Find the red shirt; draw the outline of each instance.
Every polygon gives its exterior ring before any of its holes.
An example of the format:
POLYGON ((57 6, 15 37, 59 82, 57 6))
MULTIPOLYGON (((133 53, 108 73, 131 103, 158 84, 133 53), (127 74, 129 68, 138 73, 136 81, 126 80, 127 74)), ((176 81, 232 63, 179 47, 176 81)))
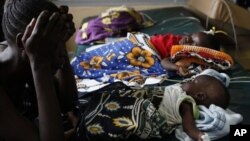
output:
POLYGON ((150 41, 153 45, 159 54, 162 59, 163 59, 170 56, 170 52, 171 52, 172 45, 178 45, 180 40, 183 37, 180 35, 176 35, 169 33, 168 34, 162 35, 154 35, 150 37, 150 41))

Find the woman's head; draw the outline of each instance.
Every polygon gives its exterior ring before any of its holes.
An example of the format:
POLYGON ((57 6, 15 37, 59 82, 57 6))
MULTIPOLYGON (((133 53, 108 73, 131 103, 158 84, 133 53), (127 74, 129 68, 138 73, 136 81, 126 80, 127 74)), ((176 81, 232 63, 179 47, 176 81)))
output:
MULTIPOLYGON (((2 18, 4 4, 4 0, 1 0, 0 3, 0 22, 2 18)), ((4 40, 3 32, 2 31, 2 27, 0 27, 0 42, 4 40)))
POLYGON ((4 10, 2 22, 2 26, 5 38, 8 42, 10 44, 15 44, 17 34, 19 33, 23 33, 24 32, 27 25, 31 22, 32 18, 37 18, 41 11, 46 10, 50 11, 51 12, 59 11, 59 9, 52 3, 47 0, 6 0, 4 8, 4 10))
MULTIPOLYGON (((25 66, 29 65, 29 61, 25 51, 21 42, 20 36, 17 35, 20 33, 24 33, 26 26, 30 23, 33 18, 37 18, 42 11, 46 10, 51 14, 54 12, 60 12, 58 7, 49 1, 47 0, 6 0, 4 7, 4 10, 2 22, 2 26, 4 34, 5 39, 7 40, 8 44, 12 49, 11 51, 16 53, 12 53, 14 59, 19 61, 16 65, 16 69, 20 71, 22 71, 28 68, 25 66)), ((53 56, 57 57, 56 54, 53 56)))
POLYGON ((211 76, 205 75, 199 75, 193 80, 183 84, 183 90, 187 92, 187 94, 194 98, 197 103, 197 104, 202 105, 209 107, 209 105, 214 104, 223 108, 227 108, 229 104, 230 97, 229 93, 227 89, 222 83, 222 82, 215 78, 211 76))
POLYGON ((206 47, 212 49, 219 50, 220 48, 220 44, 219 42, 214 35, 209 34, 202 32, 197 32, 190 35, 186 36, 184 36, 179 42, 179 44, 184 45, 193 45, 197 46, 206 47))

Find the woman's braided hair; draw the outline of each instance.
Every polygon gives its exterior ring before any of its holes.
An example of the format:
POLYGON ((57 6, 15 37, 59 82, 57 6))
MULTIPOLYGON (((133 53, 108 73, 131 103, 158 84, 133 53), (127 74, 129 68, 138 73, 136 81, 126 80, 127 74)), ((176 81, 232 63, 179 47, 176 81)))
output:
POLYGON ((2 21, 2 25, 3 31, 5 38, 8 42, 13 42, 16 40, 16 36, 18 33, 22 33, 24 32, 27 25, 31 22, 32 18, 37 18, 40 13, 40 12, 44 10, 53 11, 58 11, 58 9, 54 4, 47 0, 6 0, 4 7, 4 11, 2 21))
MULTIPOLYGON (((0 3, 0 21, 2 21, 3 10, 4 4, 4 0, 1 0, 0 3)), ((3 31, 2 33, 2 28, 0 25, 0 42, 4 40, 3 31)))

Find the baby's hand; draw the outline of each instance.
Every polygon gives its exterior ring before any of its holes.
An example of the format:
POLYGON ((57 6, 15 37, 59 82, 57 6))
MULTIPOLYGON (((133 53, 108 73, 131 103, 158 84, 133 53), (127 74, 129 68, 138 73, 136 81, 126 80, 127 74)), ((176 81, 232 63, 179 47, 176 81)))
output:
POLYGON ((198 137, 197 141, 210 141, 210 139, 207 133, 202 133, 202 131, 199 135, 199 139, 198 137))
POLYGON ((185 67, 179 67, 177 73, 177 74, 181 76, 186 77, 189 75, 189 70, 185 67))

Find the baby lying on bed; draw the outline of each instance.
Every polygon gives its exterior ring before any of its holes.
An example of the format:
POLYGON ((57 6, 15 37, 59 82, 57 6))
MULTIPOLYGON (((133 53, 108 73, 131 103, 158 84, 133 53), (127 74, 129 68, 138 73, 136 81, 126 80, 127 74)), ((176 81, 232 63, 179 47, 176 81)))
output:
POLYGON ((79 138, 85 138, 92 141, 97 140, 107 141, 116 140, 123 140, 131 136, 136 136, 142 139, 155 138, 153 137, 160 138, 171 133, 178 125, 182 124, 184 130, 189 136, 195 140, 200 141, 210 140, 206 134, 198 130, 195 124, 195 120, 200 115, 196 105, 204 105, 207 107, 212 104, 225 108, 229 105, 229 92, 222 82, 214 77, 207 75, 201 75, 189 80, 188 81, 172 85, 165 87, 162 91, 159 87, 153 90, 149 91, 140 90, 134 91, 126 87, 100 93, 94 93, 85 112, 82 117, 78 132, 79 138))
POLYGON ((150 37, 150 41, 153 45, 155 49, 159 54, 161 59, 161 64, 166 70, 170 70, 175 71, 181 76, 191 76, 199 73, 206 68, 211 68, 219 70, 225 70, 229 69, 232 64, 232 58, 226 54, 222 54, 216 51, 220 51, 220 45, 219 38, 215 35, 221 33, 225 36, 229 36, 225 32, 221 31, 215 31, 215 29, 211 29, 210 31, 198 32, 184 36, 185 35, 175 35, 170 33, 163 35, 155 35, 150 37), (228 59, 231 63, 227 66, 220 66, 228 59), (178 49, 177 45, 180 45, 178 49), (212 61, 213 63, 209 63, 212 61))

